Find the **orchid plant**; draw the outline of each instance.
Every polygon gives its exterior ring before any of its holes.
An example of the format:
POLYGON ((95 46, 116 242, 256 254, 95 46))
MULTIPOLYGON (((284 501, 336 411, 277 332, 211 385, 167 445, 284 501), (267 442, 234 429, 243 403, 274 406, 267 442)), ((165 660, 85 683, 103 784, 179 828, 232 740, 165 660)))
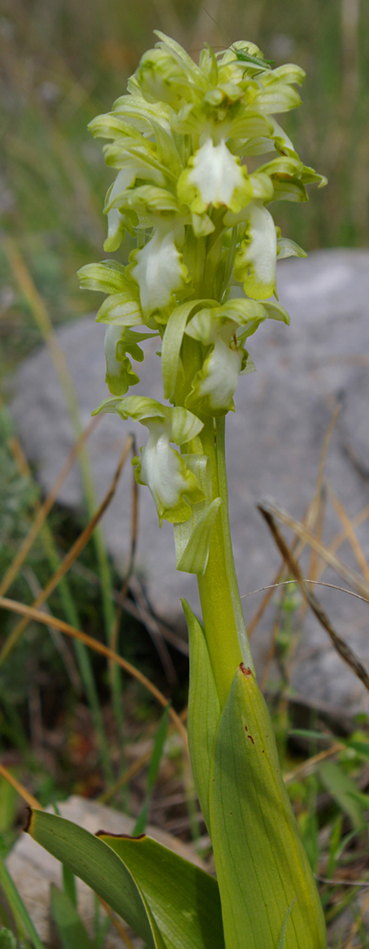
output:
POLYGON ((111 113, 96 117, 89 126, 94 135, 108 139, 104 158, 118 173, 106 196, 108 234, 104 247, 109 254, 118 250, 126 230, 138 240, 126 266, 113 258, 81 268, 81 286, 107 294, 96 319, 105 324, 106 381, 112 394, 97 410, 136 420, 148 429, 148 440, 134 462, 137 481, 149 488, 160 520, 173 523, 177 570, 197 574, 202 611, 202 624, 184 601, 190 644, 189 746, 196 789, 213 847, 217 881, 148 838, 93 837, 60 818, 34 811, 30 826, 31 834, 93 887, 149 945, 164 949, 242 949, 322 949, 326 944, 324 921, 318 894, 281 774, 269 711, 258 687, 238 589, 229 528, 225 452, 225 417, 233 408, 238 378, 254 370, 247 341, 266 319, 290 322, 276 295, 277 261, 289 256, 306 256, 301 248, 280 233, 269 208, 276 200, 307 201, 306 185, 326 180, 301 162, 291 141, 274 117, 301 104, 296 87, 305 78, 302 68, 289 64, 274 69, 254 43, 240 42, 216 55, 206 44, 197 65, 178 43, 158 32, 158 44, 145 55, 111 113), (157 336, 163 381, 164 402, 126 393, 140 381, 135 368, 144 358, 142 342, 157 336), (257 166, 258 155, 269 157, 257 166))

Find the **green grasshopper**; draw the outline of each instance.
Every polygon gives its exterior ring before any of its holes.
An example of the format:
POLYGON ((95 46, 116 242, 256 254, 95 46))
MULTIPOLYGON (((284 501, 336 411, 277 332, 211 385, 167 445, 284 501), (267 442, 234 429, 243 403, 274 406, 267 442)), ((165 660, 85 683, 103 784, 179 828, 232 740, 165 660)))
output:
MULTIPOLYGON (((222 31, 230 43, 229 47, 235 55, 237 60, 241 62, 250 63, 254 65, 265 67, 271 70, 271 66, 276 62, 272 60, 264 60, 252 55, 245 50, 241 49, 236 49, 230 41, 230 38, 227 34, 225 30, 222 31)), ((203 9, 216 25, 220 29, 219 25, 215 19, 205 7, 203 9)))
POLYGON ((237 60, 241 62, 245 62, 264 67, 271 68, 275 61, 271 60, 264 60, 250 54, 244 50, 240 49, 237 50, 233 45, 230 45, 230 48, 235 55, 237 60))

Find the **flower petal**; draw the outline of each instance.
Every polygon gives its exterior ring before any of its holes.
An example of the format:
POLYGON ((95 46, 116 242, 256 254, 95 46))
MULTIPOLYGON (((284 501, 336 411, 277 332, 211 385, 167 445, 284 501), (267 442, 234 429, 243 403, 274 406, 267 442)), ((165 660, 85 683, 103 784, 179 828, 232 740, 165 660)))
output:
POLYGON ((172 523, 181 523, 189 519, 191 515, 191 504, 203 500, 204 494, 198 484, 195 476, 186 465, 181 455, 170 446, 170 428, 159 421, 153 421, 146 422, 149 432, 149 439, 140 457, 136 461, 136 477, 139 482, 148 486, 154 500, 160 522, 165 519, 172 523))
POLYGON ((232 155, 223 140, 216 146, 209 137, 207 140, 189 161, 188 166, 180 176, 177 188, 179 199, 190 206, 192 212, 199 215, 203 214, 211 205, 215 207, 224 206, 237 212, 252 199, 252 189, 248 181, 246 169, 241 167, 239 159, 232 155))
POLYGON ((134 265, 132 269, 132 275, 139 285, 141 304, 144 313, 148 316, 167 307, 174 302, 174 292, 183 290, 188 280, 188 269, 183 263, 182 255, 176 245, 173 231, 166 232, 158 226, 154 231, 153 236, 141 250, 133 252, 134 265))
POLYGON ((245 294, 257 300, 269 298, 276 290, 276 273, 277 239, 273 218, 263 205, 257 202, 252 202, 248 208, 248 219, 245 238, 243 239, 235 257, 234 276, 237 281, 243 282, 245 294))

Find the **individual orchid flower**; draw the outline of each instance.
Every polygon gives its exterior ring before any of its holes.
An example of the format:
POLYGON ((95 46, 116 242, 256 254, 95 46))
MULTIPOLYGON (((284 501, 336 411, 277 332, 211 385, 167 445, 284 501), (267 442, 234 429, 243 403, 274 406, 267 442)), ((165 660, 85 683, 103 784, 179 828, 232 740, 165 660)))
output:
POLYGON ((251 200, 253 193, 248 180, 247 169, 240 166, 240 160, 231 154, 223 140, 215 146, 209 137, 196 153, 189 159, 188 168, 183 171, 178 183, 177 188, 179 199, 184 203, 188 204, 194 214, 202 215, 211 206, 215 208, 223 206, 236 213, 251 200))
POLYGON ((120 400, 114 399, 107 399, 95 412, 115 412, 123 418, 131 417, 147 427, 149 431, 149 438, 145 447, 141 449, 141 456, 134 458, 136 479, 139 483, 147 486, 152 495, 161 525, 163 518, 174 524, 184 522, 190 518, 192 505, 204 500, 205 495, 194 474, 180 453, 170 446, 171 441, 180 446, 194 440, 203 427, 203 423, 184 407, 168 408, 153 399, 136 396, 120 400))
POLYGON ((230 409, 234 410, 233 396, 237 386, 239 374, 247 368, 250 372, 254 367, 248 353, 241 344, 237 342, 236 332, 238 328, 237 323, 230 319, 220 316, 216 318, 213 310, 202 310, 191 320, 186 329, 186 333, 203 344, 209 353, 205 359, 202 367, 196 374, 192 382, 191 390, 186 399, 186 406, 192 410, 215 417, 225 415, 230 409))
POLYGON ((183 257, 179 249, 181 243, 183 244, 183 229, 169 230, 163 225, 155 228, 152 237, 142 249, 134 251, 131 256, 131 272, 132 276, 139 286, 141 304, 144 314, 149 318, 153 313, 161 322, 169 306, 175 304, 176 300, 175 294, 185 291, 190 279, 187 268, 183 261, 183 257), (160 272, 160 280, 157 279, 160 272))

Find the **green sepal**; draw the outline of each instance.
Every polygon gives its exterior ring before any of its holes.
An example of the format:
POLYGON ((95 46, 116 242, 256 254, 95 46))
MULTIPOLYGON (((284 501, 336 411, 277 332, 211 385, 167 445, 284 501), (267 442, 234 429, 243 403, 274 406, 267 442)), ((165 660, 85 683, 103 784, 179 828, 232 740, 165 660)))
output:
POLYGON ((223 933, 219 892, 216 880, 198 867, 149 837, 144 835, 135 838, 117 835, 99 834, 100 838, 119 856, 129 870, 143 894, 169 949, 224 949, 223 933))
POLYGON ((81 289, 88 289, 94 291, 102 292, 106 294, 114 294, 123 291, 127 288, 127 282, 125 278, 125 266, 113 260, 111 261, 105 261, 85 265, 76 272, 80 280, 80 285, 81 289))
POLYGON ((324 919, 317 890, 283 780, 269 712, 252 671, 242 665, 237 669, 220 722, 215 742, 210 783, 210 819, 213 848, 221 897, 226 949, 244 949, 246 940, 248 949, 276 949, 289 908, 295 900, 294 906, 284 938, 284 949, 324 949, 326 942, 324 919))
POLYGON ((99 322, 129 327, 143 324, 144 320, 139 298, 138 288, 136 286, 134 291, 128 288, 122 292, 112 294, 104 301, 97 314, 96 321, 99 322))
POLYGON ((190 665, 189 697, 188 702, 188 738, 192 769, 198 798, 205 822, 210 834, 209 789, 210 783, 211 763, 215 738, 220 719, 221 709, 213 675, 206 640, 204 628, 191 609, 186 600, 181 600, 188 628, 190 665))
POLYGON ((81 879, 117 913, 144 941, 149 949, 169 949, 159 930, 143 893, 130 871, 120 858, 101 840, 75 824, 60 817, 38 810, 32 810, 28 831, 35 840, 57 859, 64 863, 73 873, 81 879))
POLYGON ((300 247, 297 243, 292 240, 288 238, 278 237, 278 253, 277 260, 279 260, 290 257, 298 257, 303 258, 308 256, 304 249, 300 247))

